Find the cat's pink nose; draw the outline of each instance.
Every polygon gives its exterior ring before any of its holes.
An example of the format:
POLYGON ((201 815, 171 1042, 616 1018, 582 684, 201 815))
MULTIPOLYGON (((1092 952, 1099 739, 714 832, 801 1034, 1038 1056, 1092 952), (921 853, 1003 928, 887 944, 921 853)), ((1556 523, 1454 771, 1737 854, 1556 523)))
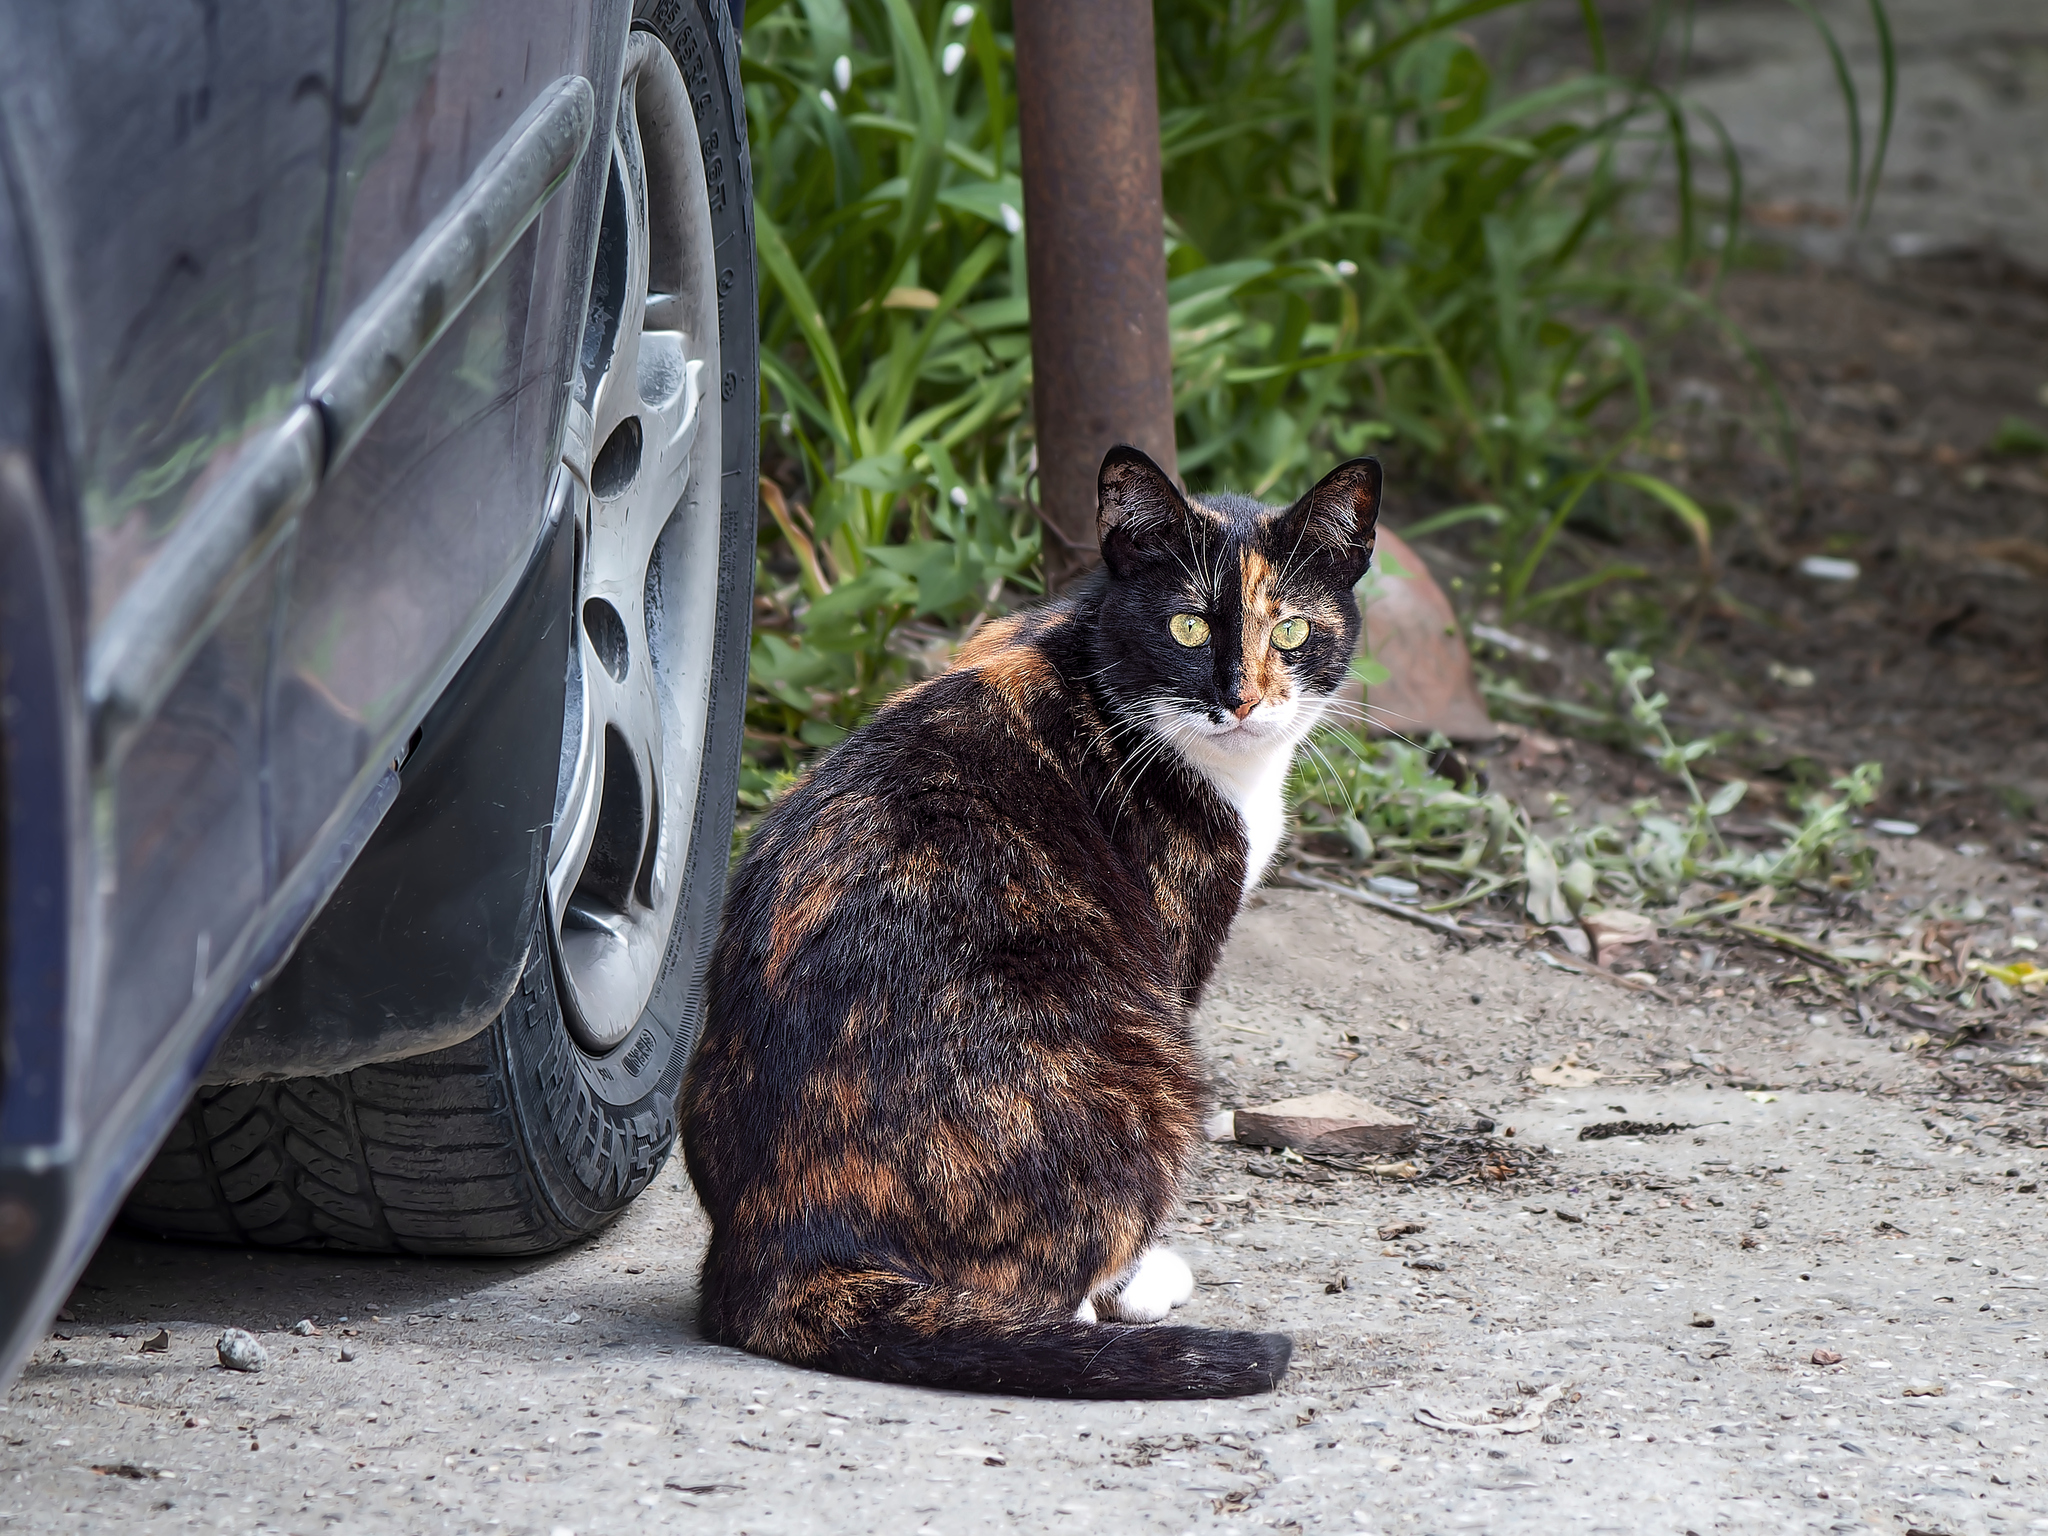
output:
POLYGON ((1234 707, 1233 713, 1237 719, 1244 720, 1261 701, 1260 696, 1254 694, 1234 707))

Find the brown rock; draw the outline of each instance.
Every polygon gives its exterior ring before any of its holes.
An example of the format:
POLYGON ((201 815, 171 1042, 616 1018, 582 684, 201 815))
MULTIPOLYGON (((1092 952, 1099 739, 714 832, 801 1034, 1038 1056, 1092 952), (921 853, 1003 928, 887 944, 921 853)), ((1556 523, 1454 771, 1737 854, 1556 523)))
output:
MULTIPOLYGON (((1377 735, 1393 732, 1417 739, 1436 729, 1453 740, 1489 740, 1498 735, 1477 692, 1470 655, 1447 597, 1430 576, 1419 554, 1382 526, 1375 540, 1376 598, 1366 603, 1364 650, 1390 672, 1386 682, 1371 686, 1367 695, 1377 735), (1408 575, 1394 576, 1383 565, 1389 559, 1408 575)), ((1357 684, 1345 688, 1345 696, 1357 700, 1357 684)))
POLYGON ((1817 1348, 1812 1352, 1811 1362, 1818 1366, 1830 1366, 1840 1364, 1843 1358, 1841 1354, 1825 1348, 1817 1348))
POLYGON ((1325 1156, 1397 1157, 1414 1148, 1419 1138, 1414 1121, 1339 1092, 1325 1092, 1235 1112, 1234 1122, 1235 1139, 1241 1144, 1265 1147, 1288 1147, 1325 1156))

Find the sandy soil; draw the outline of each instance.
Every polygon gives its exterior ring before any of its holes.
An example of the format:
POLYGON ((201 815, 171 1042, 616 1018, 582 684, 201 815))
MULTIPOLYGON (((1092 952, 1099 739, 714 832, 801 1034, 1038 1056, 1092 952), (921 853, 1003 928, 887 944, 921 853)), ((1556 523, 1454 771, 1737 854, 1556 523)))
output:
POLYGON ((1208 1151, 1176 1240, 1200 1276, 1191 1320, 1291 1330, 1298 1364, 1276 1396, 1219 1404, 1081 1405, 945 1395, 811 1375, 703 1344, 688 1321, 704 1226, 676 1165, 601 1241, 542 1262, 451 1264, 186 1248, 112 1237, 0 1412, 0 1529, 24 1530, 748 1531, 1193 1530, 1410 1531, 2022 1531, 2048 1528, 2039 1432, 2044 1408, 2042 1113, 1952 1098, 1921 1056, 1889 1048, 1902 1032, 1808 1010, 1766 979, 1722 969, 1691 1006, 1556 970, 1498 943, 1470 949, 1318 893, 1270 889, 1244 914, 1202 1022, 1226 1105, 1344 1086, 1454 1131, 1492 1117, 1498 1146, 1551 1149, 1538 1175, 1501 1184, 1377 1179, 1222 1144, 1208 1151), (1532 1431, 1475 1437, 1424 1425, 1417 1412, 1521 1412, 1562 1386, 1532 1431), (257 1332, 272 1363, 256 1376, 218 1369, 212 1340, 231 1324, 257 1332), (1689 1125, 1675 1135, 1580 1142, 1578 1127, 1622 1118, 1689 1125), (1569 1057, 1596 1081, 1546 1089, 1529 1076, 1569 1057))

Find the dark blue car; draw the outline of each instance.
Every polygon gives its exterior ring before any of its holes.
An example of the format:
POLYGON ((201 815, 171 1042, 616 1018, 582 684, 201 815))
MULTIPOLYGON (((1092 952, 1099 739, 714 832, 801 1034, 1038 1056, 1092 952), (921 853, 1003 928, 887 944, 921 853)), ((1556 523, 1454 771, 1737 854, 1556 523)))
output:
POLYGON ((19 1365, 114 1218, 172 1237, 403 1253, 530 1254, 590 1233, 624 1208, 667 1157, 728 857, 753 577, 758 422, 752 205, 734 28, 724 0, 205 0, 0 0, 0 1144, 0 1381, 19 1365))

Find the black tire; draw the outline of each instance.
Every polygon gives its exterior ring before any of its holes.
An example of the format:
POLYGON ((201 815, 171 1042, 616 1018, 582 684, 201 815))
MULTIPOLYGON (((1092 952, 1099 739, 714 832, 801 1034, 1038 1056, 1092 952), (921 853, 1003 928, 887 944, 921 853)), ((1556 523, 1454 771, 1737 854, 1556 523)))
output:
POLYGON ((178 1123, 127 1205, 128 1222, 158 1235, 263 1245, 427 1254, 518 1254, 546 1251, 587 1235, 617 1216, 660 1170, 675 1136, 674 1085, 666 1079, 635 1105, 614 1106, 592 1093, 589 1063, 562 1025, 544 942, 539 942, 510 1005, 485 1033, 441 1052, 332 1076, 204 1089, 178 1123))
POLYGON ((507 1007, 483 1033, 449 1049, 329 1076, 201 1089, 130 1196, 123 1215, 130 1226, 171 1238, 418 1254, 521 1254, 547 1251, 593 1233, 618 1215, 660 1170, 675 1142, 678 1086, 696 1037, 729 856, 744 708, 752 595, 758 463, 758 345, 752 195, 735 37, 724 0, 638 0, 634 29, 655 33, 676 59, 695 111, 705 167, 718 278, 722 416, 718 618, 687 879, 660 979, 638 1027, 603 1056, 586 1051, 569 1032, 558 996, 544 903, 520 983, 507 1007))

